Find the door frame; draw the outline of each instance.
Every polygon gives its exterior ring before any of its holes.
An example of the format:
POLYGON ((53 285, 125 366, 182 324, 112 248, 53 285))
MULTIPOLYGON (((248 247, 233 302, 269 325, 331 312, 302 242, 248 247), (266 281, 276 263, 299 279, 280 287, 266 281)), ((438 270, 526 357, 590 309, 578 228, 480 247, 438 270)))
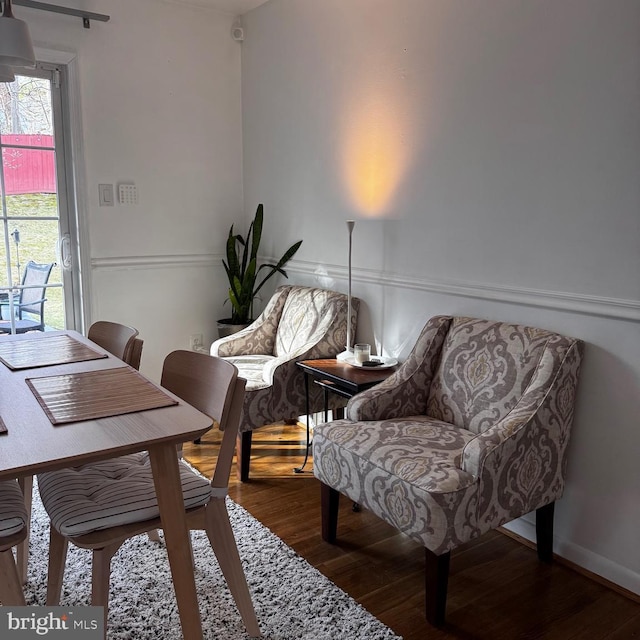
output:
POLYGON ((63 79, 61 97, 64 154, 66 159, 65 176, 66 205, 69 213, 69 232, 71 244, 70 249, 77 277, 69 292, 65 290, 65 302, 68 295, 73 296, 73 318, 67 317, 67 328, 76 330, 83 333, 90 324, 91 288, 90 236, 88 226, 88 198, 82 129, 82 115, 80 101, 79 70, 76 52, 45 48, 36 46, 35 51, 37 62, 57 66, 63 79))

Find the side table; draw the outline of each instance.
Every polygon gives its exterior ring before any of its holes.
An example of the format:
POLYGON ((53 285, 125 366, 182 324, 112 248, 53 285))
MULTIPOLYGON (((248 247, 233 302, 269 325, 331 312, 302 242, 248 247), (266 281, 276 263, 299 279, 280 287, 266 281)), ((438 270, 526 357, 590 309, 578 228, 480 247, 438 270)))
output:
POLYGON ((295 473, 303 473, 308 459, 310 443, 310 435, 309 424, 310 418, 309 379, 323 388, 324 396, 324 419, 328 421, 328 396, 329 392, 348 398, 374 386, 388 378, 398 367, 382 369, 372 368, 358 368, 335 359, 302 360, 296 364, 303 370, 305 377, 306 410, 307 416, 307 437, 305 458, 302 466, 294 469, 295 473))

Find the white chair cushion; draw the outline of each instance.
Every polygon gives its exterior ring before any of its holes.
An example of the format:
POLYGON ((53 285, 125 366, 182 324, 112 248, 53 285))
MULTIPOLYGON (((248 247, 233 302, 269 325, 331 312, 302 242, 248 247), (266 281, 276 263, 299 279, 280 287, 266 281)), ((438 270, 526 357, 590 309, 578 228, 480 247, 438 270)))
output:
POLYGON ((2 542, 1 538, 11 536, 22 531, 28 522, 28 515, 25 506, 23 495, 17 482, 13 480, 0 482, 0 545, 2 542))
MULTIPOLYGON (((148 452, 142 452, 79 467, 70 468, 38 475, 38 487, 45 508, 54 527, 64 536, 77 536, 104 529, 148 520, 160 516, 148 452)), ((179 464, 185 508, 189 509, 207 504, 211 494, 210 482, 191 471, 184 463, 179 464)))
POLYGON ((238 376, 247 380, 246 391, 255 390, 270 387, 270 383, 264 380, 263 372, 267 363, 276 359, 273 355, 245 355, 243 356, 234 356, 224 358, 238 368, 238 376))

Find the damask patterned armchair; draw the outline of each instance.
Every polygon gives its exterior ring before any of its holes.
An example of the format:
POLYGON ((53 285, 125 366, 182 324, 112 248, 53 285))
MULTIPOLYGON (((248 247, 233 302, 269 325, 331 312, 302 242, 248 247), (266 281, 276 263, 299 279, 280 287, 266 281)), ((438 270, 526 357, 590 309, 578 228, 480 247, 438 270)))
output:
POLYGON ((551 561, 554 503, 563 493, 569 436, 574 414, 574 402, 583 346, 581 341, 539 329, 472 318, 440 316, 428 321, 407 361, 386 381, 352 398, 347 405, 347 419, 316 426, 313 443, 314 473, 322 484, 322 537, 330 543, 336 540, 339 493, 343 493, 426 547, 426 612, 428 621, 437 626, 444 623, 450 551, 490 530, 535 510, 539 559, 551 561))
MULTIPOLYGON (((259 318, 247 328, 238 333, 215 341, 211 347, 211 354, 231 361, 239 369, 239 376, 247 380, 246 390, 237 448, 238 476, 245 482, 249 476, 252 430, 282 420, 294 419, 306 412, 306 401, 304 375, 296 364, 300 360, 332 358, 345 349, 348 306, 347 295, 322 289, 297 286, 282 286, 277 289, 259 318)), ((321 390, 310 384, 310 408, 312 412, 320 411, 324 405, 321 390)), ((359 300, 352 298, 351 328, 354 336, 356 328, 359 300)), ((344 407, 344 401, 337 397, 331 398, 330 408, 344 407)))

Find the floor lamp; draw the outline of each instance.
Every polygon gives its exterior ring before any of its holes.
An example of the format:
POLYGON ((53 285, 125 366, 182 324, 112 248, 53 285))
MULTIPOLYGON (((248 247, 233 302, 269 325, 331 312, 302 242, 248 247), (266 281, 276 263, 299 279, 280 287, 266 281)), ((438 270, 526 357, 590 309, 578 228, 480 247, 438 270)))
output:
POLYGON ((352 265, 351 261, 352 255, 352 234, 355 224, 355 220, 348 220, 346 224, 349 232, 348 257, 348 303, 347 318, 346 349, 335 357, 339 360, 343 361, 353 356, 353 349, 351 332, 352 302, 352 293, 351 289, 352 285, 352 265))

